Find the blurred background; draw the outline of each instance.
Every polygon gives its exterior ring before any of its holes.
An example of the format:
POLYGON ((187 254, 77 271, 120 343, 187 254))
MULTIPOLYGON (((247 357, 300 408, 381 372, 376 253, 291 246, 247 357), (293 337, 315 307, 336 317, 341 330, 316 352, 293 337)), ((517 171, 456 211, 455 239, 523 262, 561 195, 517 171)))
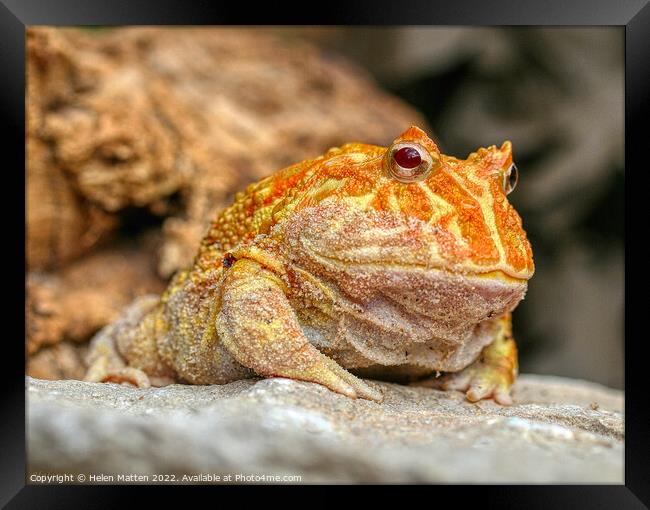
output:
MULTIPOLYGON (((337 68, 369 75, 370 82, 420 114, 445 153, 462 157, 478 148, 511 140, 520 175, 519 187, 508 197, 519 212, 533 247, 536 269, 526 297, 514 314, 514 332, 520 349, 520 372, 561 375, 599 382, 615 388, 623 388, 623 186, 624 33, 621 27, 586 28, 370 27, 271 27, 245 30, 278 40, 291 56, 293 46, 306 44, 316 50, 298 53, 302 59, 336 63, 337 68)), ((83 84, 43 103, 40 93, 53 78, 52 62, 67 51, 52 43, 54 35, 32 34, 31 100, 28 92, 28 106, 41 102, 32 119, 49 117, 50 121, 32 120, 32 146, 54 147, 58 136, 79 136, 78 96, 89 93, 83 84)), ((40 334, 45 338, 34 342, 33 354, 61 340, 81 343, 106 320, 102 317, 78 334, 59 326, 57 340, 45 339, 53 329, 51 318, 65 315, 53 296, 66 292, 52 283, 68 265, 62 264, 32 262, 28 281, 40 302, 28 304, 28 325, 34 338, 40 334)), ((180 185, 167 183, 162 201, 153 199, 146 209, 134 198, 124 207, 119 231, 122 237, 139 235, 143 230, 172 232, 180 219, 170 219, 188 198, 180 185)), ((122 205, 96 198, 91 192, 98 180, 78 179, 79 150, 69 157, 70 150, 58 152, 43 168, 59 165, 75 193, 85 197, 78 204, 90 204, 92 214, 109 216, 122 205)), ((321 130, 329 118, 334 132, 352 116, 371 131, 373 123, 389 126, 391 117, 417 115, 393 110, 392 99, 382 99, 387 106, 364 118, 352 107, 329 105, 312 124, 321 130)), ((320 153, 320 149, 339 142, 335 134, 325 135, 311 146, 305 138, 303 154, 296 150, 282 157, 286 163, 320 153)), ((119 43, 112 41, 99 49, 87 47, 120 65, 119 43)), ((388 134, 375 130, 359 141, 388 143, 388 134)), ((79 57, 95 74, 103 72, 97 58, 79 57)), ((256 171, 239 172, 248 182, 271 170, 262 166, 256 171)), ((52 212, 35 215, 34 230, 52 217, 52 212)), ((102 161, 117 165, 122 153, 117 149, 102 161)), ((164 280, 175 266, 161 264, 157 272, 164 280)), ((87 231, 109 230, 103 218, 87 231)), ((134 44, 138 51, 149 51, 143 38, 134 44)), ((90 37, 100 38, 116 30, 100 30, 90 37)), ((361 132, 341 127, 341 133, 348 137, 361 132)), ((65 69, 76 66, 74 56, 61 67, 65 69)), ((109 246, 116 241, 111 237, 95 246, 109 246)), ((300 128, 309 138, 309 122, 300 128)), ((357 94, 354 102, 364 101, 364 94, 357 94)), ((278 144, 276 139, 267 149, 272 152, 278 144)), ((86 219, 91 213, 84 209, 80 215, 86 219)), ((65 368, 58 368, 61 377, 67 376, 65 368)), ((228 69, 219 68, 221 80, 228 69)), ((260 102, 258 108, 274 108, 260 102)), ((274 82, 282 84, 281 72, 274 82)), ((166 253, 176 253, 170 244, 166 253)), ((39 367, 30 369, 38 377, 39 367)), ((210 80, 209 72, 200 79, 210 80)))

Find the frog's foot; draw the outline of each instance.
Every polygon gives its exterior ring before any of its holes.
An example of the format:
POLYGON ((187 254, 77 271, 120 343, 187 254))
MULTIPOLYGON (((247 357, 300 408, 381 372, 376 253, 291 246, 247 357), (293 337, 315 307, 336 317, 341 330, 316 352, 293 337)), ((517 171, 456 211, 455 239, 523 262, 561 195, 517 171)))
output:
POLYGON ((148 388, 152 386, 148 376, 141 370, 131 367, 128 367, 118 370, 106 373, 100 382, 112 382, 122 384, 129 384, 141 388, 148 388))
POLYGON ((473 363, 459 372, 445 374, 441 377, 427 380, 420 384, 426 386, 447 390, 457 390, 466 392, 467 399, 474 402, 484 399, 493 398, 498 404, 509 405, 513 404, 510 391, 518 372, 518 361, 516 345, 511 333, 511 318, 509 313, 495 321, 496 328, 494 341, 484 348, 479 358, 473 363))
POLYGON ((509 367, 505 367, 488 364, 480 360, 459 372, 446 374, 438 378, 425 381, 422 385, 445 390, 455 390, 465 392, 467 399, 472 402, 492 398, 501 405, 509 405, 513 404, 510 391, 514 378, 512 371, 509 367))
POLYGON ((151 386, 151 382, 147 374, 142 370, 132 367, 127 366, 125 361, 118 351, 115 338, 116 336, 115 331, 117 326, 114 323, 106 327, 97 334, 93 339, 85 361, 89 367, 85 375, 84 380, 90 382, 105 382, 126 383, 143 388, 147 388, 151 386))
POLYGON ((305 368, 292 368, 288 367, 284 369, 282 376, 294 379, 318 383, 325 386, 331 390, 355 399, 362 398, 379 402, 383 401, 383 396, 381 392, 372 388, 362 380, 340 366, 338 363, 319 352, 313 346, 309 345, 306 350, 313 351, 309 354, 315 358, 312 365, 305 368))
POLYGON ((120 384, 129 384, 141 388, 149 388, 151 385, 150 379, 146 373, 139 369, 132 367, 108 368, 107 363, 103 360, 98 360, 98 362, 92 365, 85 376, 84 380, 90 382, 112 382, 120 384))

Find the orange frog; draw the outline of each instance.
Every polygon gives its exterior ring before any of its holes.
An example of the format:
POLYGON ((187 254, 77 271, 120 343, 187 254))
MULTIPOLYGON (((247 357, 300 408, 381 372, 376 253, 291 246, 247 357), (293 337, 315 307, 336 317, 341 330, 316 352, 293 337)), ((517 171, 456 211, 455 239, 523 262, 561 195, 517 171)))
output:
POLYGON ((505 196, 516 186, 518 171, 512 160, 510 142, 477 151, 464 160, 442 154, 434 142, 421 130, 411 126, 387 148, 354 142, 284 169, 238 193, 233 204, 218 215, 201 244, 192 267, 175 275, 162 297, 146 296, 135 301, 116 322, 101 330, 91 342, 86 380, 126 382, 143 387, 181 382, 192 384, 221 384, 251 376, 282 377, 318 383, 346 396, 382 401, 381 391, 367 378, 395 380, 464 391, 471 402, 490 397, 502 404, 511 403, 510 390, 517 373, 517 351, 511 332, 510 313, 524 296, 534 269, 531 248, 519 216, 505 196))

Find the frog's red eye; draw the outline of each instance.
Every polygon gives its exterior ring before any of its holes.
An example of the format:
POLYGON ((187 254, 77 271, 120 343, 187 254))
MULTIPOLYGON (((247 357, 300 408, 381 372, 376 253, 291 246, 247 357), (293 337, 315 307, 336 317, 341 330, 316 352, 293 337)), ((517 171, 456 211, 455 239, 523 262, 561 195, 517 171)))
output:
POLYGON ((393 158, 398 165, 403 168, 410 169, 417 167, 421 163, 422 159, 418 150, 413 147, 402 147, 393 154, 393 158))
POLYGON ((387 150, 386 165, 391 176, 400 181, 405 183, 417 181, 425 179, 430 173, 434 166, 434 162, 427 150, 414 143, 398 143, 387 150))
POLYGON ((508 194, 512 192, 515 188, 518 182, 519 174, 517 166, 513 163, 509 168, 504 174, 504 178, 503 185, 505 193, 508 194))

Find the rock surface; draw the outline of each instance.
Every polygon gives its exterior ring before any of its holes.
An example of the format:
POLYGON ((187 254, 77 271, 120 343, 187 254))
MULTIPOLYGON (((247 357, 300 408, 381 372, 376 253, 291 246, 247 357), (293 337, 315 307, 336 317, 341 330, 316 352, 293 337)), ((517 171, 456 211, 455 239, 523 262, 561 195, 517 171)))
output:
POLYGON ((460 394, 372 381, 386 394, 383 404, 345 398, 315 384, 282 379, 246 380, 220 386, 175 385, 145 390, 126 386, 68 381, 45 381, 27 377, 28 460, 30 473, 139 474, 155 474, 174 474, 176 483, 184 483, 183 475, 219 475, 248 476, 242 481, 270 482, 261 475, 299 475, 301 483, 410 482, 500 482, 623 483, 624 421, 622 393, 592 383, 548 376, 522 375, 514 388, 514 405, 506 408, 487 401, 472 405, 460 394))

